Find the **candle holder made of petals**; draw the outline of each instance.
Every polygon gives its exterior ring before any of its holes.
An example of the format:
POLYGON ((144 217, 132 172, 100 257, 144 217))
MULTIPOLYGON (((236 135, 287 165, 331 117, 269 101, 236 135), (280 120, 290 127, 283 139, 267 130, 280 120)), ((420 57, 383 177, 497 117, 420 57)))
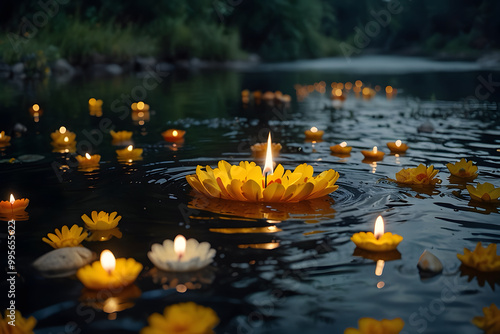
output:
POLYGON ((323 130, 319 130, 315 127, 313 127, 310 129, 304 131, 306 138, 307 141, 318 141, 316 142, 322 141, 322 138, 324 134, 324 132, 323 130))
POLYGON ((168 239, 164 240, 163 244, 153 244, 150 252, 148 252, 148 257, 155 266, 164 271, 185 272, 198 270, 210 264, 213 260, 216 253, 215 249, 211 249, 209 242, 203 242, 199 243, 197 240, 190 238, 186 243, 185 249, 181 255, 178 254, 174 248, 174 241, 168 239))
POLYGON ((434 169, 433 165, 427 167, 421 163, 418 167, 414 168, 404 168, 400 171, 396 173, 396 182, 402 184, 414 185, 423 186, 433 186, 442 182, 436 177, 438 170, 434 169))
POLYGON ((169 129, 165 131, 161 133, 161 134, 165 141, 170 142, 183 142, 184 140, 184 136, 186 132, 187 131, 176 129, 169 129))
POLYGON ((141 271, 143 266, 132 258, 124 259, 126 258, 118 258, 114 269, 110 273, 103 268, 101 261, 96 261, 79 269, 76 274, 77 277, 87 289, 98 290, 107 289, 111 290, 125 287, 130 285, 134 282, 141 271))
POLYGON ((86 153, 86 155, 84 156, 78 155, 75 157, 79 164, 78 163, 78 168, 81 170, 90 171, 99 167, 99 163, 101 158, 101 156, 97 154, 93 155, 86 153))
POLYGON ((330 145, 330 149, 332 153, 333 154, 341 156, 347 156, 351 154, 352 148, 351 146, 347 146, 347 144, 346 142, 342 142, 342 143, 331 146, 330 145))
POLYGON ((385 153, 382 151, 378 150, 376 146, 371 150, 361 150, 361 152, 365 158, 363 161, 364 162, 368 162, 379 161, 383 160, 385 153))
POLYGON ((109 214, 103 211, 98 212, 93 210, 91 213, 91 218, 86 215, 88 214, 84 214, 80 217, 85 223, 87 227, 91 230, 111 230, 117 226, 122 217, 117 215, 117 212, 113 212, 109 214))
POLYGON ((10 145, 11 136, 6 135, 4 131, 1 131, 0 134, 0 147, 5 147, 10 145))
POLYGON ((453 177, 456 179, 461 179, 463 183, 463 181, 471 181, 477 177, 478 173, 478 168, 475 164, 474 166, 472 161, 468 161, 463 157, 461 160, 455 163, 448 163, 446 166, 450 172, 451 175, 450 178, 453 177))
POLYGON ((56 143, 63 142, 69 143, 74 142, 76 138, 76 134, 73 132, 69 131, 63 126, 61 126, 60 129, 50 134, 52 141, 56 143), (68 140, 66 141, 64 140, 67 136, 68 140))
POLYGON ((139 148, 134 148, 130 145, 129 147, 122 149, 116 150, 118 161, 123 162, 129 162, 142 160, 142 157, 143 149, 139 148))
POLYGON ((132 111, 136 112, 145 111, 149 111, 150 107, 149 105, 141 101, 134 103, 131 106, 132 111))
POLYGON ((373 232, 360 232, 355 234, 350 238, 356 245, 358 247, 365 250, 373 252, 381 252, 394 251, 402 240, 404 240, 402 236, 395 234, 390 233, 392 232, 387 232, 378 238, 376 238, 373 232))
MULTIPOLYGON (((265 158, 266 155, 267 143, 256 143, 250 147, 252 153, 252 157, 260 159, 261 158, 265 158)), ((279 143, 272 143, 272 154, 273 158, 278 157, 283 146, 279 143)))
POLYGON ((11 197, 9 201, 0 201, 0 214, 10 215, 11 214, 22 213, 26 208, 29 204, 29 199, 24 198, 20 199, 15 199, 11 194, 11 197))
POLYGON ((399 140, 395 142, 389 142, 386 144, 392 154, 401 154, 405 153, 408 149, 409 148, 407 144, 403 143, 399 140))

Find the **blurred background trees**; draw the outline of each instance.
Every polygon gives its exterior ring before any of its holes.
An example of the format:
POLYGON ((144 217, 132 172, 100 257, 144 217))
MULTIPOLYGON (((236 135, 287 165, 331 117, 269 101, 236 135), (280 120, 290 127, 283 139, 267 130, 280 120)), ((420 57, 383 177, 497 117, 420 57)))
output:
MULTIPOLYGON (((356 1, 334 0, 174 0, 162 1, 144 0, 131 2, 118 0, 58 0, 27 0, 23 1, 3 1, 0 5, 0 55, 5 62, 13 63, 30 54, 41 52, 48 58, 61 56, 73 63, 85 64, 99 57, 116 62, 123 62, 137 56, 154 56, 167 61, 195 58, 211 60, 244 59, 249 53, 257 53, 263 60, 276 61, 342 55, 341 43, 355 45, 356 29, 363 31, 369 22, 376 21, 373 13, 387 9, 389 0, 360 0, 356 1), (18 50, 13 49, 11 40, 15 37, 20 41, 18 50), (47 19, 43 20, 43 12, 47 19)), ((434 55, 476 57, 486 51, 498 50, 500 46, 500 2, 493 0, 399 0, 401 12, 390 16, 390 23, 371 36, 368 44, 362 48, 361 52, 398 53, 417 55, 434 55)))

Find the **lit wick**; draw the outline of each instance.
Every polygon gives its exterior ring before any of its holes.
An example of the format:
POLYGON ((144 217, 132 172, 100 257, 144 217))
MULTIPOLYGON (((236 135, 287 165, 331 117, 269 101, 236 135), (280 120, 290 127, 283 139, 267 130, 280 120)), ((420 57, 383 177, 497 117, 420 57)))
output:
POLYGON ((384 222, 382 216, 378 216, 378 218, 376 219, 374 231, 374 235, 377 240, 384 234, 384 222))
POLYGON ((181 259, 185 253, 186 247, 186 241, 185 237, 181 235, 177 235, 175 239, 174 240, 174 250, 175 252, 178 256, 178 261, 181 261, 181 259))
POLYGON ((111 275, 115 268, 116 264, 116 260, 112 252, 111 251, 106 249, 101 253, 100 260, 102 268, 109 274, 107 275, 111 275))
POLYGON ((10 201, 11 205, 13 205, 15 201, 15 199, 12 193, 10 196, 10 201))
POLYGON ((59 130, 60 133, 62 134, 66 133, 67 129, 63 126, 61 126, 59 130))
POLYGON ((133 145, 129 145, 127 148, 128 151, 131 152, 132 152, 133 148, 133 145))
POLYGON ((401 146, 402 142, 401 140, 397 140, 395 143, 395 145, 399 148, 401 146))
POLYGON ((91 160, 91 155, 87 152, 85 155, 86 159, 91 160))
POLYGON ((273 174, 273 170, 272 149, 272 144, 271 135, 269 132, 266 154, 266 158, 264 167, 263 171, 263 175, 265 179, 264 187, 267 187, 267 176, 273 174))
POLYGON ((344 148, 345 146, 346 148, 347 144, 345 141, 341 143, 340 142, 339 146, 344 148))
POLYGON ((377 153, 378 151, 377 146, 374 146, 373 149, 373 153, 377 153))

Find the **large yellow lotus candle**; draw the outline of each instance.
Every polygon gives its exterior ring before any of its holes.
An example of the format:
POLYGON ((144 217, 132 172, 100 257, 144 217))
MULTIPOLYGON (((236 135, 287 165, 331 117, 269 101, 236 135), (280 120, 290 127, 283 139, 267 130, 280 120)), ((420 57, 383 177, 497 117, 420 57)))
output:
POLYGON ((7 135, 6 135, 4 131, 1 131, 0 134, 0 147, 11 145, 10 144, 11 137, 7 135))
POLYGON ((306 140, 317 141, 323 140, 322 139, 324 132, 323 130, 320 130, 316 127, 310 127, 312 128, 305 131, 306 140))
POLYGON ((374 146, 372 150, 363 150, 360 152, 364 155, 365 159, 372 161, 378 161, 382 160, 385 154, 383 151, 378 150, 377 146, 374 146))
POLYGON ((387 143, 387 147, 390 149, 391 153, 396 154, 401 154, 406 152, 408 148, 408 145, 404 143, 400 140, 396 140, 395 142, 389 142, 387 143))
POLYGON ((358 247, 365 250, 375 252, 384 252, 396 250, 399 243, 403 240, 402 236, 388 232, 384 233, 384 222, 382 217, 378 216, 376 220, 375 225, 374 232, 362 232, 356 233, 350 238, 356 245, 358 247))
POLYGON ((333 154, 342 155, 347 155, 351 153, 352 147, 351 146, 347 146, 347 144, 345 141, 341 143, 331 146, 330 149, 333 154))
POLYGON ((134 149, 133 145, 129 145, 127 148, 123 149, 116 150, 116 152, 118 156, 118 160, 124 160, 133 161, 142 159, 142 157, 143 149, 135 148, 134 149))
POLYGON ((142 265, 131 258, 127 259, 123 258, 116 259, 111 251, 105 250, 101 253, 100 260, 79 269, 76 274, 77 278, 83 283, 85 287, 95 290, 123 288, 133 283, 141 271, 143 267, 142 265))
POLYGON ((170 142, 180 142, 184 140, 184 136, 186 131, 177 129, 169 129, 161 133, 165 141, 170 142))
POLYGON ((29 199, 24 198, 20 199, 15 199, 15 197, 11 193, 9 201, 0 201, 0 213, 6 214, 24 211, 28 205, 29 203, 29 199))
POLYGON ((93 155, 91 155, 88 153, 86 153, 85 156, 77 155, 76 158, 79 164, 79 167, 83 168, 87 168, 94 167, 98 166, 101 158, 101 156, 97 154, 93 155))

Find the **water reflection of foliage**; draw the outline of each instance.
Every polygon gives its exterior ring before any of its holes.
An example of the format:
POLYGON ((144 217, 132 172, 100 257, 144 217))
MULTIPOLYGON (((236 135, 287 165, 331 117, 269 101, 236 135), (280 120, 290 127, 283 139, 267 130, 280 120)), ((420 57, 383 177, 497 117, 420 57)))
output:
POLYGON ((323 219, 334 219, 336 211, 332 207, 335 202, 331 197, 327 196, 321 198, 293 203, 264 203, 242 202, 209 198, 196 194, 193 199, 189 202, 188 207, 192 209, 196 209, 213 212, 218 214, 255 219, 265 219, 277 221, 281 221, 289 219, 299 219, 303 220, 307 223, 317 223, 321 217, 323 219))

